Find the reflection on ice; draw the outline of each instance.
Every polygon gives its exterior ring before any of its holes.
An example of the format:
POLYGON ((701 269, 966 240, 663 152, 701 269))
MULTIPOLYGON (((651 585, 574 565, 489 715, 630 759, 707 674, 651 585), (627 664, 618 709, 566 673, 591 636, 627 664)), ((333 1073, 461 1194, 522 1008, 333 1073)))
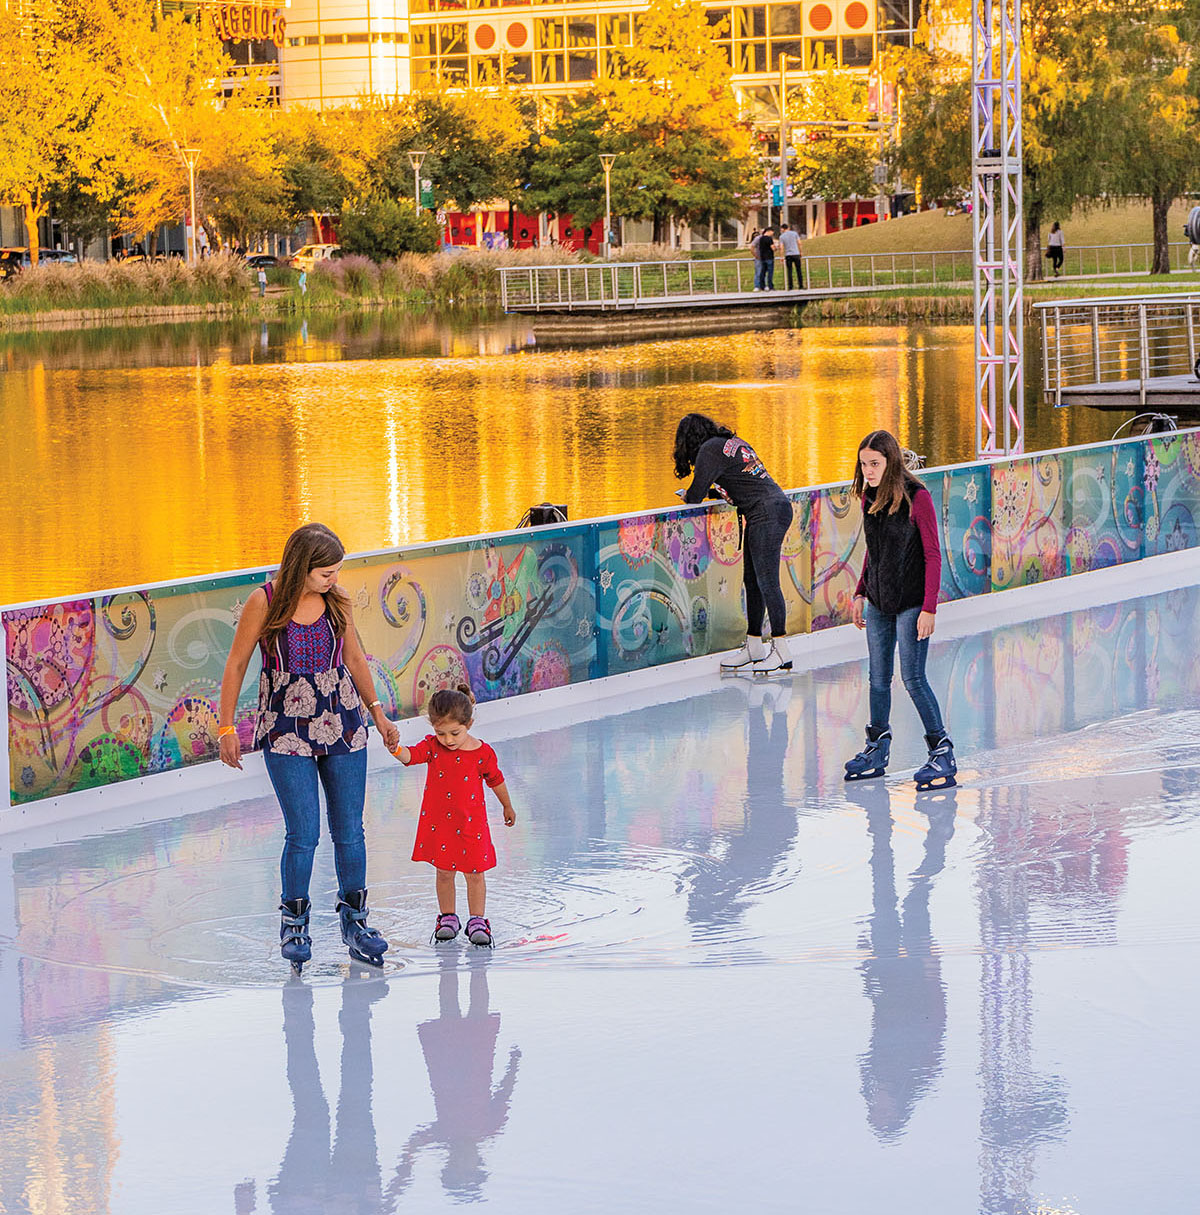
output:
POLYGON ((922 753, 919 724, 898 705, 893 768, 886 780, 844 785, 841 764, 859 746, 866 696, 865 662, 841 663, 767 685, 704 677, 671 700, 516 738, 497 746, 528 814, 504 837, 488 900, 498 948, 489 955, 426 943, 433 912, 427 872, 408 861, 421 780, 397 766, 372 774, 368 810, 372 901, 392 947, 382 975, 349 969, 332 911, 335 880, 326 843, 314 871, 314 964, 291 983, 274 943, 279 822, 274 802, 264 797, 62 844, 0 850, 0 1210, 41 1214, 439 1210, 459 1203, 530 1212, 649 1210, 979 1211, 985 1215, 1179 1209, 1190 1190, 1190 1091, 1179 1073, 1192 1048, 1200 901, 1191 861, 1200 829, 1200 589, 1186 589, 935 642, 929 667, 961 752, 960 788, 917 796, 909 776, 922 753), (197 1160, 179 1162, 183 1134, 197 1160), (1111 1151, 1118 1124, 1128 1149, 1111 1151))

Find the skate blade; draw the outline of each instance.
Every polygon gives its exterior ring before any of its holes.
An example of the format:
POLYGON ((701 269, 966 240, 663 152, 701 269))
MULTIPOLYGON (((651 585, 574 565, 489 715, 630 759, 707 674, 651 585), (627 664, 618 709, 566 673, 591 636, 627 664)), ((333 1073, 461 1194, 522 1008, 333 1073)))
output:
POLYGON ((954 776, 945 776, 926 781, 918 781, 916 784, 916 792, 922 792, 937 791, 951 788, 957 786, 957 782, 954 776))
POLYGON ((878 768, 871 771, 860 773, 845 773, 844 780, 848 782, 869 779, 873 779, 885 776, 887 771, 883 768, 878 768))
POLYGON ((383 955, 370 956, 355 950, 348 950, 351 960, 362 964, 376 968, 382 968, 384 964, 384 960, 383 955))
POLYGON ((752 673, 756 678, 766 678, 784 676, 790 676, 794 673, 791 664, 769 670, 753 670, 752 673))

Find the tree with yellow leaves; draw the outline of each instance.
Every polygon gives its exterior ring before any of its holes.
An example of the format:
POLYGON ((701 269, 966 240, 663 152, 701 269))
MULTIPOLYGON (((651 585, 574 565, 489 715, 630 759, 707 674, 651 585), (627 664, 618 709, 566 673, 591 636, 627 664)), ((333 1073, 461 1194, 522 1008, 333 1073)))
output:
POLYGON ((116 189, 119 151, 115 138, 113 89, 102 63, 80 36, 81 21, 80 6, 69 0, 41 10, 29 23, 19 20, 15 5, 0 6, 0 181, 0 202, 22 210, 32 264, 38 264, 38 225, 56 194, 82 187, 101 199, 111 197, 116 189))
POLYGON ((749 124, 740 118, 730 84, 731 69, 701 5, 694 0, 651 0, 648 10, 640 16, 636 45, 619 50, 617 74, 597 85, 598 102, 608 112, 607 150, 620 154, 612 173, 613 206, 618 214, 655 220, 655 239, 661 240, 670 215, 694 223, 709 218, 719 220, 744 213, 749 197, 760 189, 749 124))

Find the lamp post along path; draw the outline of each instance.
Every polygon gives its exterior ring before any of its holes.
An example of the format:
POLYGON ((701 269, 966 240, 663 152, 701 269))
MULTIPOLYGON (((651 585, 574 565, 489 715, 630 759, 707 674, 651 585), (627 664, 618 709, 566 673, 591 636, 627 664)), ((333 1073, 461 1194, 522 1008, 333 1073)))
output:
POLYGON ((186 259, 189 266, 195 262, 197 220, 196 216, 195 193, 195 168, 199 153, 198 149, 184 147, 181 151, 188 169, 189 177, 189 224, 185 230, 187 246, 186 251, 186 259))
POLYGON ((420 169, 423 162, 428 153, 423 150, 409 150, 408 156, 414 175, 414 203, 415 211, 419 215, 421 208, 420 169))
POLYGON ((605 223, 603 247, 605 258, 611 257, 611 200, 610 179, 612 166, 617 155, 613 153, 601 153, 600 158, 604 173, 605 181, 605 223))

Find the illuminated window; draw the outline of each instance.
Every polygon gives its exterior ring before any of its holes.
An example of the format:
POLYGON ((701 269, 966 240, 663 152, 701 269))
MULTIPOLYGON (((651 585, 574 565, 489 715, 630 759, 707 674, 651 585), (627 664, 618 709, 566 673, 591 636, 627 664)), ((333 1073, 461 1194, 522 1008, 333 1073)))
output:
POLYGON ((568 70, 569 80, 573 82, 587 82, 595 79, 597 74, 597 56, 595 50, 586 52, 580 51, 571 51, 568 56, 568 70))
POLYGON ((602 45, 608 47, 625 46, 631 43, 631 31, 629 15, 625 14, 604 16, 601 21, 601 36, 603 40, 602 45))
POLYGON ((811 71, 819 71, 838 66, 838 40, 834 38, 818 38, 809 40, 809 60, 808 65, 811 71))
POLYGON ((434 27, 429 25, 413 25, 411 29, 412 45, 411 53, 414 58, 432 55, 434 42, 433 37, 434 27))
POLYGON ((871 64, 873 56, 873 38, 869 35, 858 35, 860 36, 842 37, 841 42, 842 65, 846 67, 865 67, 871 64))
POLYGON ((534 22, 535 50, 562 50, 565 45, 565 27, 562 19, 553 19, 539 18, 534 22))
POLYGON ((735 14, 735 34, 738 39, 761 39, 767 37, 765 5, 752 7, 740 7, 734 10, 735 14))
POLYGON ((441 76, 442 82, 451 87, 465 87, 469 84, 468 60, 465 55, 460 57, 450 58, 442 58, 441 63, 441 76))
POLYGON ((588 17, 570 17, 567 21, 567 45, 571 48, 583 48, 594 49, 597 41, 596 22, 594 18, 588 17))
POLYGON ((443 56, 451 54, 465 54, 467 50, 467 24, 456 22, 444 24, 438 27, 439 33, 439 50, 443 56))
POLYGON ((770 60, 771 71, 778 71, 781 54, 789 57, 787 66, 789 71, 794 70, 802 70, 804 63, 803 59, 804 43, 802 39, 788 40, 781 40, 773 39, 771 43, 770 60))
POLYGON ((770 10, 770 30, 772 38, 795 37, 802 33, 801 8, 799 4, 774 5, 770 10))
POLYGON ((565 80, 565 74, 563 58, 562 54, 539 53, 536 57, 536 81, 540 84, 559 84, 565 80))
POLYGON ((528 54, 510 55, 504 57, 505 80, 508 83, 530 83, 533 77, 532 56, 528 54))

